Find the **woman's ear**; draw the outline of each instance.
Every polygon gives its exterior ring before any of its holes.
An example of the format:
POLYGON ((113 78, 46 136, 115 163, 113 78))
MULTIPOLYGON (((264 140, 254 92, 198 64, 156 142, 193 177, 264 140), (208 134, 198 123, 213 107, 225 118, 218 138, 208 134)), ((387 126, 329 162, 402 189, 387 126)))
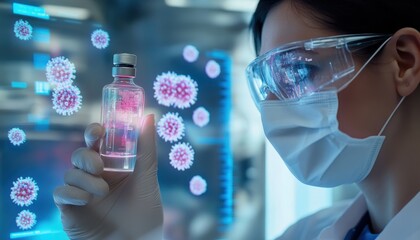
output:
POLYGON ((395 73, 396 85, 397 91, 400 96, 407 96, 411 94, 418 86, 420 82, 420 33, 416 29, 410 28, 402 28, 393 35, 393 39, 394 40, 390 41, 394 59, 395 63, 396 61, 397 70, 395 73))

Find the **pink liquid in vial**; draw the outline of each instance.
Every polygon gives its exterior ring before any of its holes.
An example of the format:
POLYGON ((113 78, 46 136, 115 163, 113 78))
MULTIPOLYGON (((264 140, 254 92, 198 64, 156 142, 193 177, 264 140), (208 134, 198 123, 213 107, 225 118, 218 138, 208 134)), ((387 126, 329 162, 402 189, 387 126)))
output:
POLYGON ((102 118, 103 118, 102 123, 106 130, 106 132, 101 145, 101 155, 105 165, 105 170, 112 171, 132 171, 135 165, 137 150, 137 142, 140 129, 140 124, 143 111, 144 94, 142 88, 131 86, 132 89, 121 89, 125 84, 118 83, 104 88, 103 96, 104 100, 102 118))

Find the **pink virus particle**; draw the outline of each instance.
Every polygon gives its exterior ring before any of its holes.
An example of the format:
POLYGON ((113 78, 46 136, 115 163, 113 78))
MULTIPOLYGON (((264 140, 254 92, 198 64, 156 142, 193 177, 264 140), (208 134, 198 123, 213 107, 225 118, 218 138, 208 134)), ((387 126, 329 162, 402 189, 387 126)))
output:
POLYGON ((31 229, 36 223, 36 215, 33 213, 27 210, 24 210, 20 212, 16 218, 16 223, 19 228, 23 230, 31 229))
POLYGON ((10 197, 14 203, 20 206, 28 206, 32 204, 34 200, 36 200, 38 193, 39 188, 38 187, 36 183, 31 177, 28 177, 24 178, 20 177, 16 180, 18 181, 13 182, 13 186, 11 189, 10 197))
POLYGON ((25 21, 21 19, 17 21, 16 21, 14 25, 14 30, 15 36, 21 40, 28 40, 32 38, 32 34, 33 30, 32 26, 26 21, 25 21))
POLYGON ((24 131, 19 128, 12 128, 8 133, 8 137, 10 141, 14 146, 18 146, 22 144, 26 141, 26 135, 24 131))
POLYGON ((78 111, 81 107, 82 101, 82 97, 80 94, 80 89, 75 86, 62 86, 55 89, 54 88, 52 101, 53 103, 53 109, 55 109, 58 114, 65 116, 69 116, 78 111))
POLYGON ((187 143, 178 143, 172 146, 172 147, 169 155, 170 163, 174 168, 180 171, 183 171, 190 168, 192 166, 194 158, 194 151, 191 146, 187 143))
POLYGON ((194 62, 198 59, 199 53, 199 52, 196 47, 191 45, 188 45, 184 47, 183 51, 183 55, 184 59, 188 62, 194 62))
POLYGON ((157 131, 159 136, 165 140, 165 142, 174 142, 180 140, 184 135, 185 125, 184 127, 183 119, 177 114, 179 113, 170 113, 170 112, 161 117, 157 125, 157 131))
POLYGON ((157 76, 154 85, 153 90, 154 88, 154 96, 158 103, 164 106, 168 107, 173 104, 174 100, 174 84, 176 80, 177 75, 175 73, 171 72, 167 72, 157 76))
POLYGON ((55 87, 58 86, 67 86, 72 84, 75 77, 76 70, 74 64, 67 59, 67 58, 60 56, 56 57, 49 60, 46 66, 46 76, 47 80, 51 85, 55 87))
POLYGON ((208 61, 205 67, 205 71, 208 76, 209 77, 214 79, 220 75, 221 71, 220 65, 215 61, 213 60, 209 60, 211 61, 208 61))
POLYGON ((196 102, 198 90, 197 83, 192 79, 188 76, 184 75, 179 75, 176 77, 176 81, 174 85, 174 100, 173 105, 176 107, 181 109, 188 108, 196 102))
POLYGON ((107 47, 108 47, 109 43, 110 40, 109 35, 106 31, 100 29, 93 31, 93 33, 91 35, 91 41, 94 47, 98 48, 99 49, 103 49, 107 47))
POLYGON ((193 113, 193 121, 197 126, 202 127, 206 126, 209 123, 210 119, 210 113, 203 107, 198 107, 193 113))
POLYGON ((189 185, 191 193, 197 196, 201 195, 207 191, 207 182, 201 176, 197 175, 190 180, 190 181, 189 185))

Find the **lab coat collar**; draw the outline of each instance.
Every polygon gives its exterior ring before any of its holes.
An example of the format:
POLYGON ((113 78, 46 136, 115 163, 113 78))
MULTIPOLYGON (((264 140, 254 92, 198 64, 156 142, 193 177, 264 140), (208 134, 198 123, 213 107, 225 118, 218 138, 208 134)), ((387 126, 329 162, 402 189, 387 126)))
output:
MULTIPOLYGON (((386 226, 384 230, 378 236, 377 240, 400 239, 420 239, 420 191, 386 226)), ((318 239, 327 240, 335 240, 344 239, 345 236, 350 229, 357 225, 362 216, 366 213, 367 209, 366 201, 363 194, 359 194, 351 204, 332 225, 324 229, 319 235, 318 239)))
POLYGON ((385 228, 378 237, 377 240, 394 239, 403 239, 412 240, 416 239, 416 240, 420 239, 420 192, 407 204, 406 204, 404 208, 389 222, 385 228))
POLYGON ((351 204, 347 208, 341 215, 333 224, 321 231, 320 235, 319 235, 318 239, 327 240, 333 240, 344 239, 345 236, 350 229, 355 226, 363 215, 367 211, 367 207, 365 199, 363 194, 359 194, 351 204))

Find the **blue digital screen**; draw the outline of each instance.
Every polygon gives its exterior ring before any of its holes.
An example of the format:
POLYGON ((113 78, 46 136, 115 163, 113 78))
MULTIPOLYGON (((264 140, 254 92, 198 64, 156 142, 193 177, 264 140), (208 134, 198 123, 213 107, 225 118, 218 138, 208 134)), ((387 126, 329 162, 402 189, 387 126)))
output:
POLYGON ((49 19, 49 16, 42 7, 34 6, 25 4, 17 3, 13 3, 13 13, 19 15, 27 16, 32 17, 43 19, 49 19))

